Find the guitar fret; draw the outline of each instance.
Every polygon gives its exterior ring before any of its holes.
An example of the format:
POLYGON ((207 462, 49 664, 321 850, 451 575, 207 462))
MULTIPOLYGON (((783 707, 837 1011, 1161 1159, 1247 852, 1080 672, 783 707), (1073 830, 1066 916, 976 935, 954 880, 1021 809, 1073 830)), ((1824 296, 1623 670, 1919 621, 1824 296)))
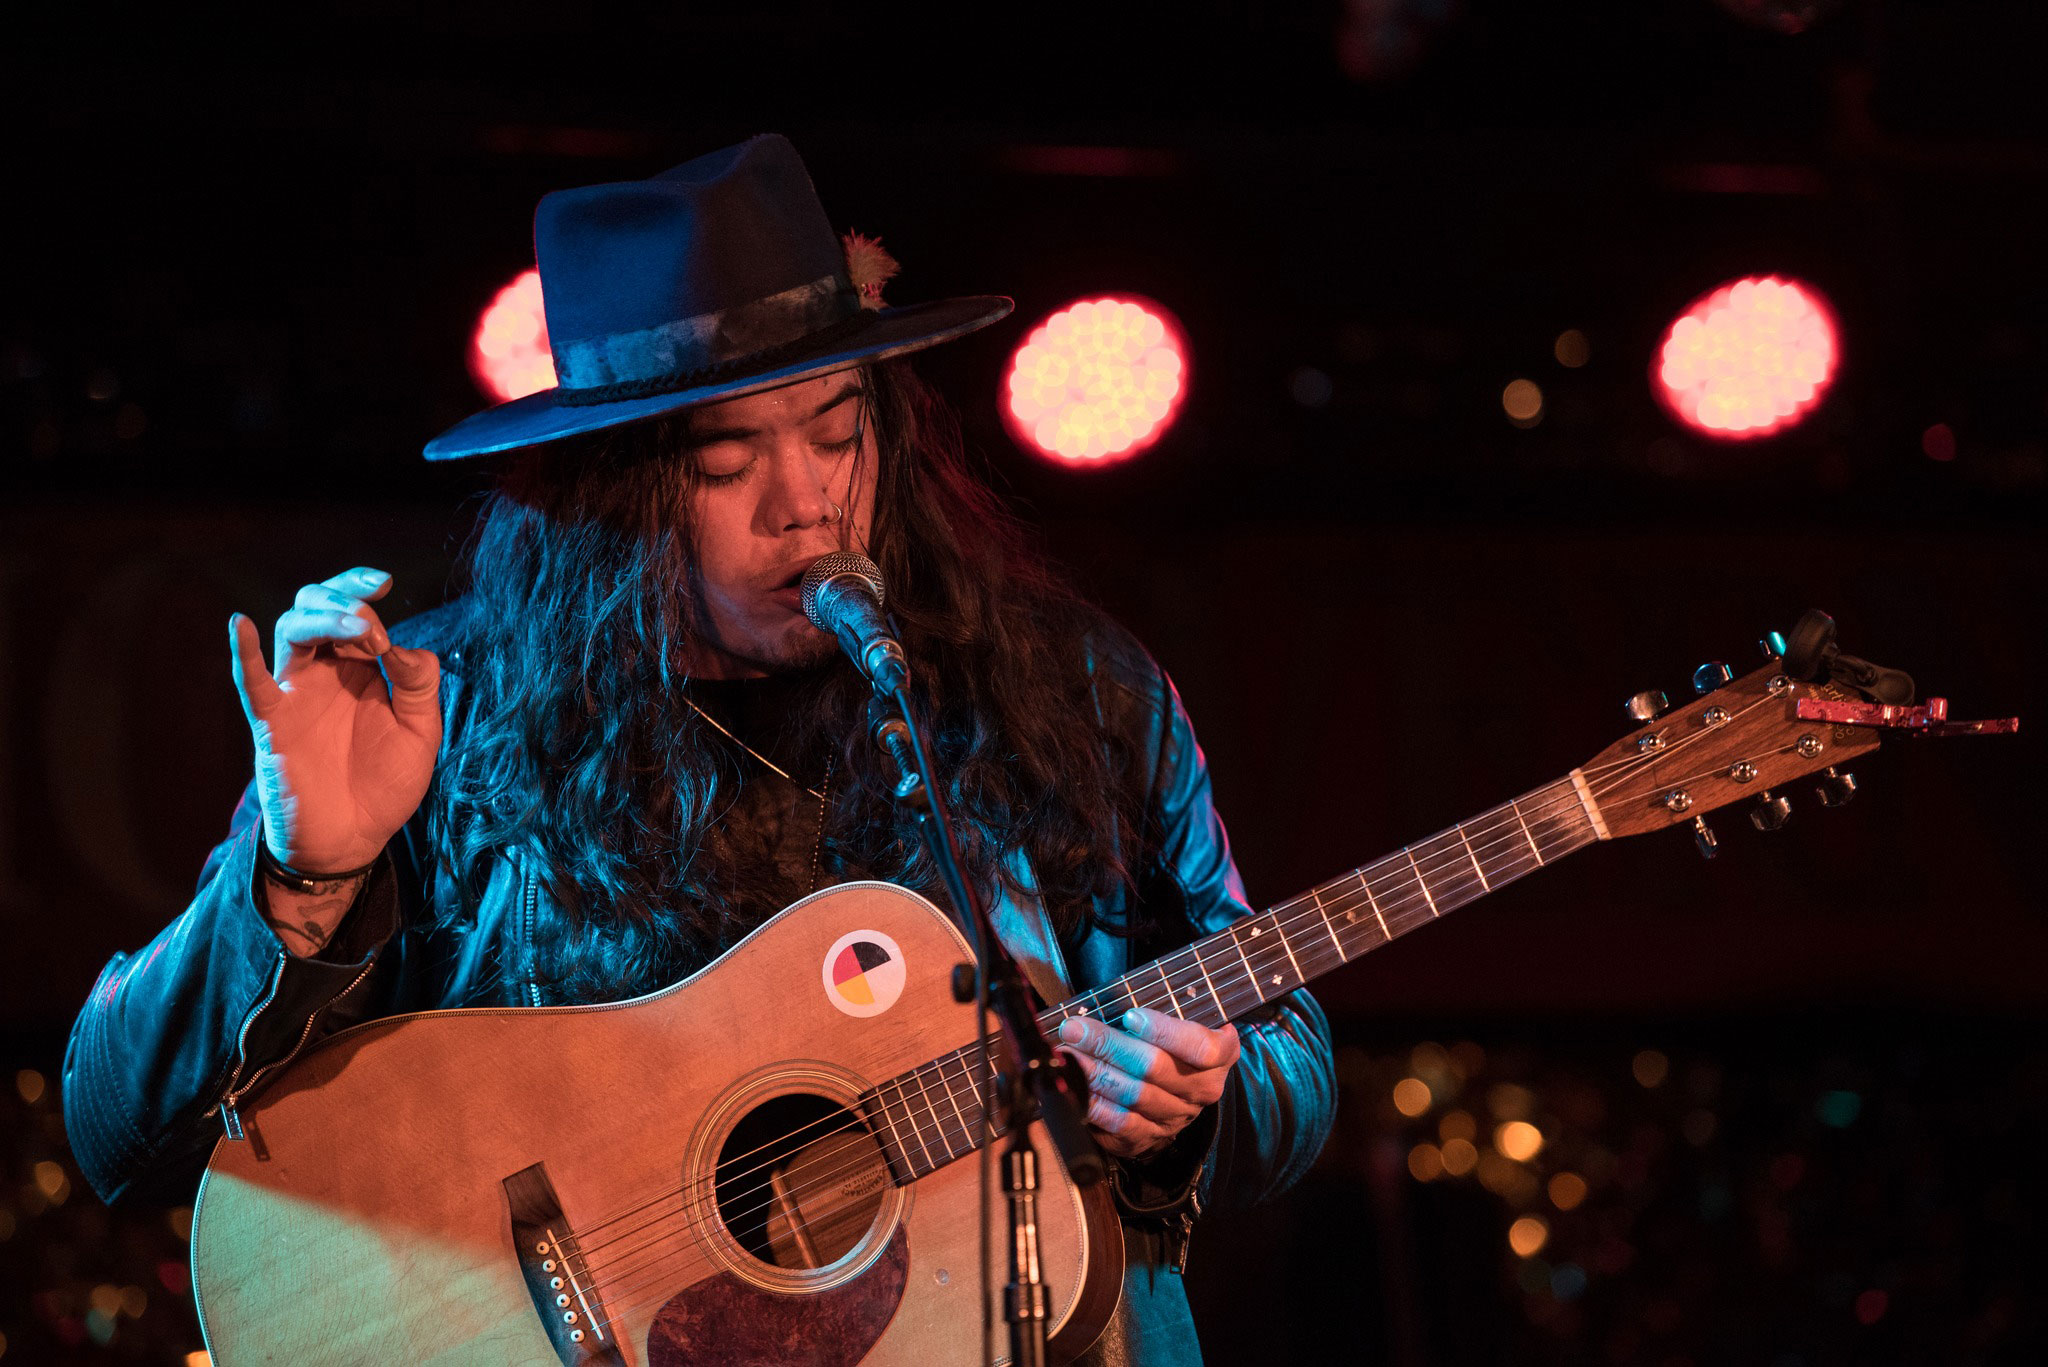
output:
POLYGON ((969 1149, 974 1149, 997 1136, 988 1121, 988 1113, 983 1103, 983 1096, 974 1065, 979 1051, 971 1045, 955 1052, 953 1056, 959 1063, 967 1096, 966 1112, 969 1124, 968 1133, 975 1137, 969 1149))
POLYGON ((1167 1000, 1176 1015, 1186 1020, 1185 1014, 1181 1009, 1176 999, 1172 983, 1165 973, 1162 960, 1154 960, 1153 966, 1166 990, 1167 1000))
MULTIPOLYGON (((906 1114, 906 1118, 910 1124, 913 1135, 917 1140, 924 1157, 924 1165, 927 1172, 935 1170, 939 1165, 932 1161, 931 1150, 922 1133, 922 1128, 917 1122, 917 1117, 903 1079, 916 1076, 914 1072, 898 1079, 898 1089, 904 1100, 906 1114)), ((922 1082, 919 1089, 922 1093, 922 1082)))
MULTIPOLYGON (((985 1138, 977 1137, 991 1128, 984 1123, 985 1117, 981 1095, 975 1075, 975 1061, 978 1055, 978 1046, 970 1045, 956 1050, 942 1061, 946 1067, 941 1076, 950 1078, 950 1073, 956 1066, 961 1075, 962 1088, 966 1098, 964 1106, 957 1099, 954 1104, 961 1121, 966 1151, 972 1152, 988 1139, 996 1137, 991 1131, 985 1138)), ((952 1092, 950 1079, 947 1084, 949 1096, 952 1092)))
POLYGON ((904 1135, 903 1127, 908 1125, 909 1118, 899 1102, 887 1099, 884 1088, 894 1088, 901 1093, 901 1078, 876 1086, 873 1093, 901 1158, 902 1169, 907 1176, 913 1178, 921 1174, 917 1159, 904 1135))
MULTIPOLYGON (((943 1062, 939 1065, 939 1077, 962 1133, 962 1137, 971 1152, 974 1146, 973 1141, 974 1130, 967 1122, 954 1095, 950 1080, 943 1062)), ((949 1140, 948 1145, 950 1157, 951 1144, 949 1140)))
POLYGON ((1543 866, 1546 862, 1529 829, 1519 810, 1518 801, 1512 800, 1509 805, 1539 867, 1543 866))
POLYGON ((1440 916, 1435 901, 1412 852, 1412 847, 1404 847, 1402 852, 1414 873, 1415 878, 1433 918, 1440 916))
POLYGON ((1274 924, 1275 932, 1294 972, 1297 986, 1306 981, 1308 976, 1303 973, 1290 944, 1286 931, 1281 928, 1276 917, 1274 924))
POLYGON ((1460 824, 1456 829, 1465 848, 1466 859, 1479 883, 1479 889, 1465 900, 1469 902, 1494 891, 1497 877, 1501 882, 1511 881, 1515 875, 1512 863, 1503 863, 1498 848, 1502 842, 1498 835, 1498 812, 1489 811, 1460 824))
POLYGON ((1189 946, 1184 953, 1193 952, 1195 965, 1200 973, 1212 999, 1224 1020, 1229 1020, 1229 1012, 1224 1007, 1203 961, 1198 944, 1189 946))
POLYGON ((1362 868, 1356 874, 1367 899, 1368 904, 1379 924, 1384 942, 1390 942, 1394 937, 1385 919, 1362 868))
POLYGON ((1318 890, 1311 890, 1310 896, 1318 912, 1322 916, 1324 927, 1338 955, 1340 963, 1349 963, 1341 941, 1337 935, 1327 909, 1323 904, 1318 890))
POLYGON ((1569 851, 1589 842, 1579 838, 1581 833, 1593 834, 1593 826, 1585 818, 1576 789, 1568 779, 1546 788, 1539 810, 1545 813, 1537 818, 1536 825, 1542 836, 1540 844, 1553 844, 1569 851))
POLYGON ((1383 887, 1376 891, 1379 907, 1388 914, 1382 918, 1392 935, 1402 934, 1418 925, 1427 923, 1434 918, 1425 898, 1417 898, 1412 888, 1402 885, 1398 879, 1405 877, 1419 885, 1419 874, 1411 870, 1407 860, 1391 857, 1373 866, 1375 876, 1381 879, 1383 887), (1402 928, 1398 931, 1391 931, 1397 922, 1402 928))
MULTIPOLYGON (((910 1157, 907 1150, 903 1145, 888 1104, 881 1098, 879 1088, 871 1090, 870 1095, 874 1097, 874 1108, 880 1115, 888 1129, 890 1142, 894 1143, 902 1161, 897 1165, 898 1171, 907 1176, 910 1176, 910 1157)), ((887 1155, 887 1143, 884 1147, 885 1159, 887 1155)))
POLYGON ((1493 871, 1489 876, 1489 883, 1496 886, 1500 883, 1514 881, 1534 871, 1540 865, 1532 861, 1510 812, 1503 807, 1493 813, 1494 823, 1485 842, 1498 853, 1489 863, 1493 871))
POLYGON ((938 1106, 936 1098, 929 1086, 934 1069, 928 1065, 917 1070, 920 1084, 920 1091, 923 1102, 931 1117, 936 1134, 944 1153, 942 1162, 950 1162, 955 1156, 953 1141, 944 1126, 944 1111, 938 1106))
MULTIPOLYGON (((1261 1005, 1267 1000, 1258 981, 1256 972, 1252 967, 1237 934, 1237 928, 1245 923, 1241 921, 1228 928, 1226 933, 1236 951, 1245 971, 1246 976, 1261 1005)), ((1229 1012, 1224 1012, 1225 1021, 1229 1019, 1229 1012)))
POLYGON ((959 1065, 957 1079, 964 1087, 968 1080, 968 1074, 963 1061, 950 1055, 940 1063, 939 1075, 960 1133, 962 1153, 972 1152, 976 1146, 975 1127, 969 1117, 968 1110, 973 1100, 971 1095, 964 1098, 956 1094, 954 1086, 956 1069, 955 1064, 959 1065))
POLYGON ((1486 878, 1485 873, 1473 851, 1470 840, 1466 835, 1464 825, 1461 824, 1455 828, 1464 847, 1467 856, 1480 880, 1483 890, 1491 892, 1491 885, 1486 878))

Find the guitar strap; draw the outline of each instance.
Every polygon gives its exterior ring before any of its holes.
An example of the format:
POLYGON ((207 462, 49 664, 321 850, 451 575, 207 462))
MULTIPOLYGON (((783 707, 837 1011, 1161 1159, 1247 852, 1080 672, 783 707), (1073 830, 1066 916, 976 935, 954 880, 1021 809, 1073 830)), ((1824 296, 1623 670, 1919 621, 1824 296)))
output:
POLYGON ((1020 891, 1013 894, 1005 881, 998 880, 996 900, 989 910, 997 936, 1008 949, 1043 1002, 1049 1005, 1064 1001, 1074 993, 1065 958, 1037 888, 1035 873, 1022 849, 1013 850, 1005 863, 1020 891))

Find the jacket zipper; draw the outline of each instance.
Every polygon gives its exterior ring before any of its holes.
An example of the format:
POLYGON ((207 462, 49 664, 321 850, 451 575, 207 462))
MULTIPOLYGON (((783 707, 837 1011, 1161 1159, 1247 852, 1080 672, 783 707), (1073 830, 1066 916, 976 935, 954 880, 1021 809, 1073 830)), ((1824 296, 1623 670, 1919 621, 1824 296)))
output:
POLYGON ((543 1004, 537 978, 537 967, 534 960, 533 932, 538 896, 538 879, 529 871, 523 871, 521 906, 521 947, 522 967, 530 1000, 532 1006, 539 1007, 543 1004))
POLYGON ((307 1044, 318 1020, 366 979, 374 966, 374 959, 349 984, 322 1006, 309 1015, 299 1038, 289 1053, 283 1058, 256 1070, 245 1083, 241 1081, 241 1071, 247 1065, 246 1038, 249 1029, 274 998, 281 982, 286 956, 281 953, 270 991, 245 1020, 238 1038, 238 1061, 235 1074, 218 1106, 226 1136, 231 1141, 244 1141, 246 1135, 238 1110, 238 1103, 268 1075, 293 1061, 307 1044))

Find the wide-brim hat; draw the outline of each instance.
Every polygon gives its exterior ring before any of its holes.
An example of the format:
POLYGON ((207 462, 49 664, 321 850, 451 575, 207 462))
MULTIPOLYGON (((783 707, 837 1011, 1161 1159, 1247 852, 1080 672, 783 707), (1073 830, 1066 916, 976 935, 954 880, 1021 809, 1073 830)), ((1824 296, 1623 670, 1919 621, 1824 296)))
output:
POLYGON ((1012 311, 1011 300, 997 296, 962 297, 902 307, 880 307, 878 280, 852 280, 846 254, 793 147, 780 135, 761 135, 645 179, 548 193, 535 212, 535 247, 557 386, 473 414, 426 445, 427 460, 454 460, 530 446, 759 391, 933 346, 994 323, 1012 311))

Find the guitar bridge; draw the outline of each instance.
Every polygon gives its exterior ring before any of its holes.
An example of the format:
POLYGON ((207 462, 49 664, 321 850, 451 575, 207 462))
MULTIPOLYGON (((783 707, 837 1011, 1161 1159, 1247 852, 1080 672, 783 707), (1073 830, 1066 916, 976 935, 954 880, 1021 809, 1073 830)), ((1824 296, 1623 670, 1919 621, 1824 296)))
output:
POLYGON ((537 1163, 502 1180, 507 1199, 513 1239, 522 1274, 543 1327, 564 1367, 584 1367, 589 1364, 624 1367, 624 1359, 614 1342, 596 1289, 543 1164, 537 1163))

